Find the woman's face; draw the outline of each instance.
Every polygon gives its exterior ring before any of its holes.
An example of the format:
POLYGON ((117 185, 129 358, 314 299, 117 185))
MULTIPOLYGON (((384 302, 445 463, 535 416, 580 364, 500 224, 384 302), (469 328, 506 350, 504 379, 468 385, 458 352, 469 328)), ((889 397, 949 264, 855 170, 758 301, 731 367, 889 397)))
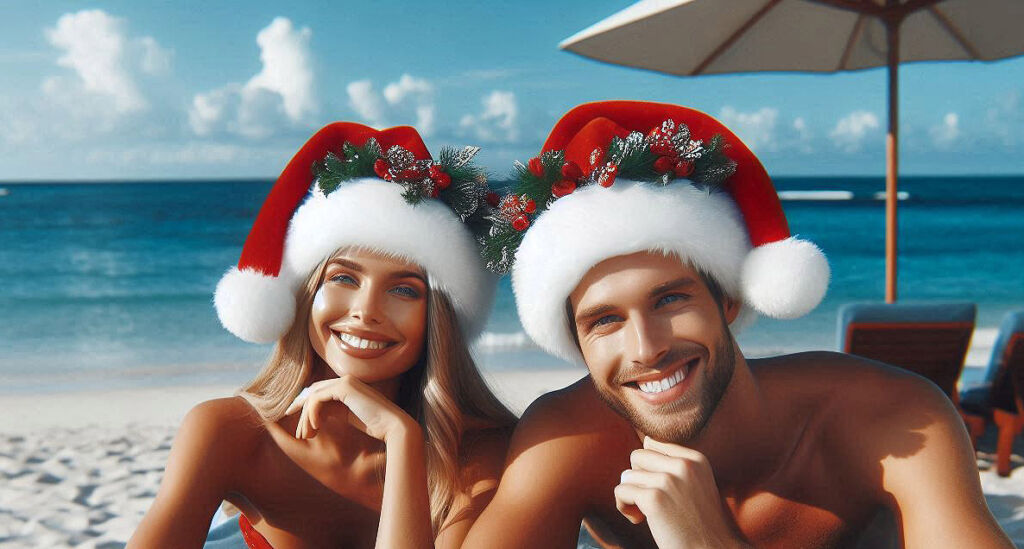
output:
POLYGON ((340 252, 329 260, 312 305, 309 326, 309 337, 315 351, 337 375, 352 375, 366 383, 393 380, 412 367, 421 355, 425 340, 428 287, 425 274, 418 265, 371 251, 348 250, 340 252))

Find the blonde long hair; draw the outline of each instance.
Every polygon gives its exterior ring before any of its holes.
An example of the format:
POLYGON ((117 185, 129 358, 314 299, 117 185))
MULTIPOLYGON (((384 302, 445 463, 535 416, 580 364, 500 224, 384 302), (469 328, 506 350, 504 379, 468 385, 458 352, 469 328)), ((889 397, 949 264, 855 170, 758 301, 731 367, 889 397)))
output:
MULTIPOLYGON (((433 530, 436 536, 449 514, 455 497, 463 488, 459 475, 461 440, 468 418, 496 428, 512 426, 517 419, 488 388, 470 354, 453 307, 448 296, 434 285, 428 274, 427 323, 425 352, 418 362, 403 375, 397 404, 418 421, 423 429, 427 455, 427 477, 433 530)), ((316 371, 326 365, 318 358, 309 341, 308 327, 313 298, 320 285, 328 260, 338 252, 321 261, 298 291, 296 316, 290 329, 277 343, 271 356, 258 376, 239 392, 266 421, 278 421, 301 390, 324 372, 316 371)))

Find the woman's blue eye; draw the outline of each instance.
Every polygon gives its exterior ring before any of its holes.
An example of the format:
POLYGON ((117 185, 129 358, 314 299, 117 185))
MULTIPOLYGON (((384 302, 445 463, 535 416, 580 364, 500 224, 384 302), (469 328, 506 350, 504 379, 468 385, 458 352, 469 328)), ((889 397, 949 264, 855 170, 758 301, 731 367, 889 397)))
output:
POLYGON ((356 284, 356 280, 349 275, 345 274, 334 275, 330 280, 333 282, 336 282, 346 284, 356 284))
POLYGON ((665 296, 664 296, 657 301, 656 308, 679 300, 688 298, 689 296, 682 294, 670 294, 665 296))
POLYGON ((408 286, 399 286, 390 290, 395 294, 411 298, 416 298, 420 297, 419 292, 412 288, 408 286))

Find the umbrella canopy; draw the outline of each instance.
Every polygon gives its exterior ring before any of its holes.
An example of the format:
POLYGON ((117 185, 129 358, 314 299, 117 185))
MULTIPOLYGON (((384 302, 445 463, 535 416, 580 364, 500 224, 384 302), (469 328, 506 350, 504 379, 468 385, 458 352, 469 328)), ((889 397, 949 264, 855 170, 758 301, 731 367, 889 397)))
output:
POLYGON ((1024 53, 1024 34, 1019 29, 1024 17, 1024 0, 765 0, 643 0, 564 40, 559 47, 601 61, 685 76, 762 71, 798 71, 829 72, 885 66, 889 68, 889 134, 887 138, 886 263, 886 301, 896 300, 898 129, 898 63, 931 60, 994 60, 1024 53))

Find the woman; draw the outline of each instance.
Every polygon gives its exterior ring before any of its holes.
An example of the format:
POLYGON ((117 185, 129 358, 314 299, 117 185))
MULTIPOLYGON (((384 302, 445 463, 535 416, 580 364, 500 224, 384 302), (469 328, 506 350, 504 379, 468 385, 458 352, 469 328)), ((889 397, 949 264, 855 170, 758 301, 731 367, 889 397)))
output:
POLYGON ((499 478, 514 416, 487 390, 468 352, 466 342, 481 330, 493 296, 494 279, 483 270, 471 228, 480 226, 489 209, 482 173, 469 162, 476 149, 446 150, 433 162, 415 129, 402 127, 379 131, 358 124, 336 123, 323 128, 296 154, 272 189, 245 244, 239 264, 220 280, 214 299, 221 323, 236 336, 251 342, 278 342, 266 367, 237 397, 203 402, 189 413, 175 440, 159 494, 129 543, 130 547, 200 547, 211 518, 223 499, 242 510, 236 524, 249 547, 458 547, 473 521, 490 498, 499 478), (315 173, 316 189, 308 191, 315 173))

